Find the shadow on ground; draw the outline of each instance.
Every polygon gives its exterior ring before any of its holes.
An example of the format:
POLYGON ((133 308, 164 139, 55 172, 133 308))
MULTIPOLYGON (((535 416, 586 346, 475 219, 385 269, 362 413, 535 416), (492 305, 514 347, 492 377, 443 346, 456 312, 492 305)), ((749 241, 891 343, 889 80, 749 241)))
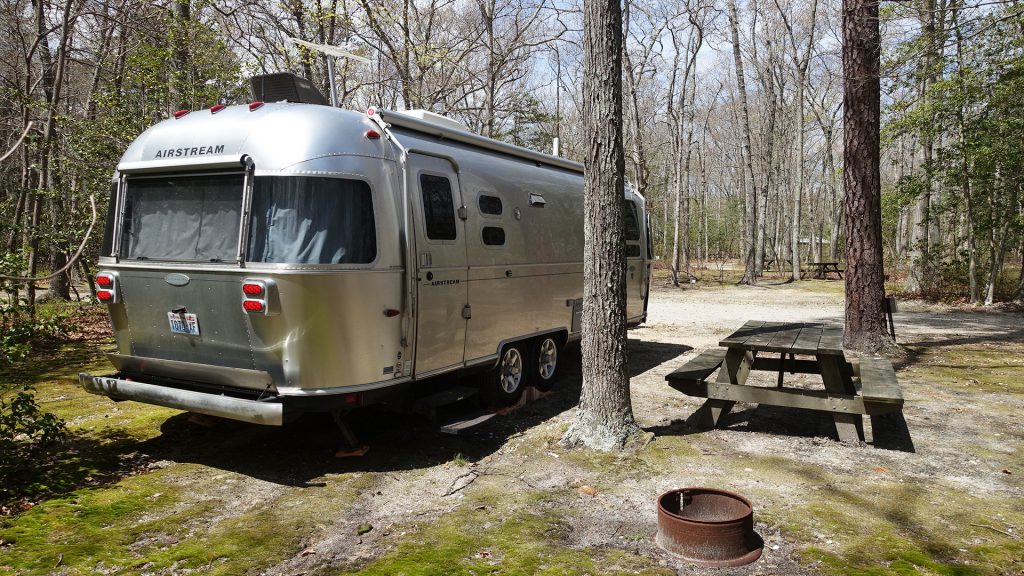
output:
POLYGON ((627 345, 629 364, 629 374, 631 378, 636 377, 650 370, 693 350, 693 347, 681 344, 639 340, 640 339, 629 339, 627 345))
MULTIPOLYGON (((741 409, 736 407, 722 419, 718 427, 733 432, 779 436, 811 438, 815 437, 828 438, 839 441, 831 413, 767 405, 758 405, 747 405, 741 409)), ((871 447, 908 452, 916 451, 909 429, 901 412, 871 417, 872 431, 871 447)), ((708 431, 698 425, 698 415, 696 411, 687 418, 674 420, 667 424, 644 429, 659 436, 683 436, 697 434, 708 431)))

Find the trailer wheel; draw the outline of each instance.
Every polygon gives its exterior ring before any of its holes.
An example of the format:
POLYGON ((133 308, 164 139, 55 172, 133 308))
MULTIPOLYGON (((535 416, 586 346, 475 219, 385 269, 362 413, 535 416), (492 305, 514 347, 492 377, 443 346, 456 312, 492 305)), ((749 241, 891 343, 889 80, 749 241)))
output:
POLYGON ((508 406, 516 403, 521 398, 528 374, 525 370, 525 356, 522 344, 510 344, 503 349, 500 360, 497 366, 485 374, 481 392, 488 403, 497 406, 508 406))
POLYGON ((550 390, 556 382, 559 375, 561 346, 561 340, 555 336, 544 336, 539 339, 533 348, 531 368, 534 386, 540 390, 545 391, 550 390))

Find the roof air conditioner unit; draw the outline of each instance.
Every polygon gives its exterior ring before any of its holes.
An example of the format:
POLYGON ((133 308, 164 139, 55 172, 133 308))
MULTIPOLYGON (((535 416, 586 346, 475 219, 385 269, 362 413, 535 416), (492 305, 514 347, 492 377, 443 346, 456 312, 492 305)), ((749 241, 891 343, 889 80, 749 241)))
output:
POLYGON ((323 105, 327 105, 327 101, 318 89, 307 79, 288 72, 276 73, 251 77, 251 86, 254 99, 258 101, 271 102, 283 101, 323 105))

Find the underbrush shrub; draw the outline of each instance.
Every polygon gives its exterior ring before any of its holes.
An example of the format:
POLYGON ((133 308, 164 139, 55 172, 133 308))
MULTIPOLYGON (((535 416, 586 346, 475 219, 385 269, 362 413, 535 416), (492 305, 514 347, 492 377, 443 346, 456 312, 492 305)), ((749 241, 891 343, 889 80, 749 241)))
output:
POLYGON ((65 431, 65 423, 53 414, 41 410, 36 401, 34 387, 24 386, 5 397, 0 396, 0 464, 4 463, 10 453, 23 452, 23 448, 49 445, 61 439, 65 431))
POLYGON ((35 310, 19 296, 19 291, 10 285, 2 285, 0 289, 3 295, 0 299, 0 517, 11 509, 5 504, 25 497, 24 487, 45 475, 45 465, 66 435, 65 423, 57 416, 44 410, 39 406, 27 364, 34 354, 57 347, 68 339, 70 331, 75 329, 69 310, 56 306, 40 307, 35 310))

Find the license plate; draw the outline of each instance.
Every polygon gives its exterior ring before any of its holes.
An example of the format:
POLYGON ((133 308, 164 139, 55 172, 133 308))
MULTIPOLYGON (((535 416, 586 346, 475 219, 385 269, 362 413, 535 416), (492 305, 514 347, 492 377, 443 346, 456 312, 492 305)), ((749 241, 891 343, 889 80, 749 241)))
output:
POLYGON ((188 335, 199 336, 200 332, 197 315, 192 313, 180 314, 172 312, 168 312, 168 317, 170 328, 172 333, 184 334, 188 335))

